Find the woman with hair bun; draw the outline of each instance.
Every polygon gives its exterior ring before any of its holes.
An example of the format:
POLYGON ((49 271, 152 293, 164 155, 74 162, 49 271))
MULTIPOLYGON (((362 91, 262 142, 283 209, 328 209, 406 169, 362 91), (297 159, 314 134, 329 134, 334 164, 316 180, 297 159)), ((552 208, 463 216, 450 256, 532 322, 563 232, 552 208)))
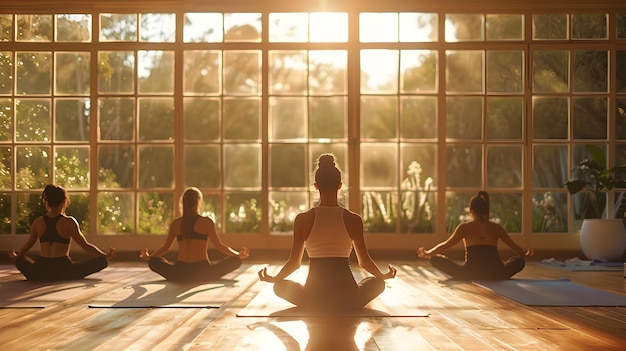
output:
POLYGON ((320 204, 296 216, 294 223, 294 230, 290 256, 288 260, 275 276, 269 275, 265 267, 258 274, 261 281, 274 283, 274 292, 280 297, 299 307, 322 313, 341 313, 342 311, 360 309, 385 290, 384 280, 395 277, 396 269, 389 264, 385 273, 380 270, 368 253, 363 234, 363 222, 360 216, 339 205, 337 196, 342 184, 340 171, 335 165, 335 160, 333 154, 323 154, 318 158, 314 185, 320 195, 320 204), (301 265, 302 259, 305 249, 309 257, 309 270, 305 285, 285 279, 301 265), (353 247, 360 266, 374 276, 365 278, 357 284, 350 268, 350 254, 353 247))
POLYGON ((61 187, 50 184, 44 188, 41 197, 47 210, 46 214, 35 219, 31 226, 29 238, 23 247, 17 252, 11 250, 9 255, 16 259, 15 266, 28 280, 43 281, 54 281, 80 279, 104 269, 108 264, 108 258, 116 257, 116 251, 113 247, 107 254, 94 245, 88 242, 81 231, 78 223, 74 217, 66 215, 65 211, 71 203, 65 190, 61 187), (72 261, 69 255, 70 249, 70 239, 74 240, 83 249, 96 257, 80 262, 72 261), (38 239, 40 243, 40 255, 34 261, 26 255, 38 239))
POLYGON ((417 253, 419 257, 429 259, 432 266, 449 275, 454 279, 463 280, 504 280, 509 279, 524 268, 525 264, 524 256, 533 256, 533 251, 529 248, 525 250, 514 242, 502 226, 489 220, 490 211, 489 196, 485 191, 480 191, 469 200, 469 210, 474 220, 459 224, 451 236, 446 240, 427 250, 422 247, 418 248, 417 253), (465 246, 465 262, 460 265, 447 258, 442 254, 457 244, 462 239, 465 246), (503 263, 497 251, 497 244, 500 239, 515 252, 519 255, 512 257, 503 263))

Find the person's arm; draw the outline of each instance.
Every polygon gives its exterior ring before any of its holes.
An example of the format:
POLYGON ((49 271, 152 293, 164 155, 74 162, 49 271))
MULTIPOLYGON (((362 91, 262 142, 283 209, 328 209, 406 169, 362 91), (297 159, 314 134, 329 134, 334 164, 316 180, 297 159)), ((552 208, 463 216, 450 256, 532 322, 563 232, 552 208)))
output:
POLYGON ((396 274, 396 269, 390 265, 387 266, 387 272, 383 273, 371 257, 367 248, 364 238, 363 221, 357 214, 346 211, 344 213, 344 222, 353 242, 353 246, 356 254, 359 266, 364 269, 375 277, 385 279, 394 278, 396 274))
POLYGON ((426 250, 422 247, 418 248, 417 253, 420 258, 428 258, 435 255, 446 252, 446 251, 455 246, 458 242, 462 240, 464 236, 464 223, 458 225, 454 232, 448 237, 445 241, 441 242, 430 249, 426 250))
POLYGON ((534 254, 533 250, 529 248, 525 250, 523 248, 513 241, 509 234, 508 234, 504 228, 498 225, 497 233, 499 238, 509 247, 521 257, 527 256, 531 256, 534 254))
POLYGON ((35 220, 31 226, 28 240, 18 252, 11 250, 8 255, 13 258, 19 258, 24 257, 33 246, 36 242, 38 238, 37 231, 37 227, 43 219, 40 217, 35 220))
POLYGON ((248 258, 249 256, 249 248, 243 247, 238 251, 227 245, 223 243, 221 239, 217 233, 215 224, 209 217, 204 217, 200 219, 203 221, 203 225, 206 229, 207 233, 209 239, 217 250, 224 254, 228 256, 238 256, 243 259, 248 258), (205 227, 204 223, 206 223, 205 227))
POLYGON ((147 260, 151 257, 160 257, 170 251, 174 243, 175 237, 175 231, 174 226, 177 221, 174 221, 170 224, 167 236, 163 244, 152 253, 149 253, 147 248, 142 249, 140 253, 140 257, 145 260, 147 260))
POLYGON ((258 272, 259 280, 274 283, 283 280, 300 267, 304 251, 304 241, 302 231, 303 214, 299 214, 294 221, 294 233, 289 258, 280 270, 275 276, 272 276, 267 273, 267 266, 258 272))
POLYGON ((105 253, 96 246, 88 242, 80 229, 79 225, 75 218, 71 216, 66 217, 61 219, 66 223, 63 224, 69 232, 71 238, 82 248, 87 252, 97 256, 110 257, 115 257, 116 251, 114 248, 110 248, 109 253, 105 253))

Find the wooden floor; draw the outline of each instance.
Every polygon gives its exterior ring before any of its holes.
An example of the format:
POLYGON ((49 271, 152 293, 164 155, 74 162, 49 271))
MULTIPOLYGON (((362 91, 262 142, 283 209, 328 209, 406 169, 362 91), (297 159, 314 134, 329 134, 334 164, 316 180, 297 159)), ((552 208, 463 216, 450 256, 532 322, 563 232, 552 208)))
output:
MULTIPOLYGON (((255 350, 537 350, 626 350, 626 308, 580 307, 529 307, 500 296, 470 283, 442 284, 438 275, 423 261, 397 261, 398 276, 417 290, 419 298, 409 296, 421 309, 430 313, 429 317, 309 318, 304 319, 241 317, 235 315, 266 285, 256 279, 256 267, 243 267, 237 279, 244 284, 238 296, 233 296, 220 308, 89 308, 88 304, 98 296, 139 279, 132 274, 98 288, 88 294, 83 294, 44 308, 0 308, 0 350, 255 350)), ((626 280, 621 272, 570 272, 531 262, 516 278, 553 278, 568 277, 574 282, 626 295, 626 280)), ((138 266, 143 262, 113 262, 112 267, 138 266)), ((22 279, 17 275, 0 276, 0 281, 22 279)), ((262 264, 249 260, 246 265, 262 264)), ((273 265, 279 265, 283 261, 274 261, 273 265)))

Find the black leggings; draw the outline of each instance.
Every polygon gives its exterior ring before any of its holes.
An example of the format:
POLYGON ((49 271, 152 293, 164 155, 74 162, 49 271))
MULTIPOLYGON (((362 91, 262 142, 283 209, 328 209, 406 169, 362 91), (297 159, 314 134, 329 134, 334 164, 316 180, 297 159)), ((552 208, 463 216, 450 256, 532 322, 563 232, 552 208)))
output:
POLYGON ((229 256, 221 260, 211 263, 207 261, 189 262, 184 262, 180 261, 172 262, 163 257, 154 257, 149 259, 149 266, 151 270, 159 274, 168 280, 175 281, 203 281, 218 280, 224 275, 240 267, 242 263, 241 259, 237 256, 229 256))
POLYGON ((304 286, 291 280, 283 280, 275 283, 274 288, 275 294, 297 306, 327 313, 333 311, 360 309, 384 291, 385 284, 383 279, 374 277, 366 277, 357 284, 351 271, 348 258, 314 258, 310 259, 310 264, 308 276, 304 286))
POLYGON ((73 261, 67 256, 53 258, 39 257, 34 261, 28 257, 18 257, 15 263, 16 267, 28 280, 39 281, 49 281, 72 280, 82 279, 89 275, 100 271, 108 266, 108 262, 106 258, 101 256, 96 257, 80 262, 73 261))
POLYGON ((463 265, 459 265, 446 257, 441 255, 431 257, 430 262, 432 266, 458 280, 504 280, 509 279, 524 268, 525 264, 524 258, 516 256, 508 259, 504 264, 500 258, 497 251, 497 247, 489 245, 474 245, 466 248, 466 259, 463 265))

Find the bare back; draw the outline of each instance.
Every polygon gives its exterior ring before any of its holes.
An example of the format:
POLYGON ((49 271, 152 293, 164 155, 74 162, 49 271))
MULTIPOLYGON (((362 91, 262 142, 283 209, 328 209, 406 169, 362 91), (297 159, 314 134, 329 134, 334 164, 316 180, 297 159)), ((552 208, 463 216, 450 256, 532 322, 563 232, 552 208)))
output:
MULTIPOLYGON (((194 223, 194 231, 208 237, 204 240, 200 239, 188 238, 178 241, 178 261, 189 262, 208 261, 208 249, 209 233, 212 222, 208 217, 201 217, 194 223)), ((182 234, 182 216, 173 221, 171 225, 172 231, 170 234, 174 236, 174 238, 182 234)))
MULTIPOLYGON (((40 256, 50 258, 69 256, 70 247, 70 243, 52 242, 40 242, 40 256)), ((72 231, 78 231, 78 226, 73 218, 63 215, 56 224, 56 230, 59 236, 63 238, 70 239, 72 236, 72 231)), ((33 223, 31 229, 39 239, 46 232, 46 224, 43 217, 38 217, 33 223)))
POLYGON ((506 235, 503 228, 499 224, 488 221, 482 221, 474 220, 470 222, 464 223, 460 229, 466 248, 467 246, 482 245, 497 246, 499 238, 502 238, 503 233, 506 235))

